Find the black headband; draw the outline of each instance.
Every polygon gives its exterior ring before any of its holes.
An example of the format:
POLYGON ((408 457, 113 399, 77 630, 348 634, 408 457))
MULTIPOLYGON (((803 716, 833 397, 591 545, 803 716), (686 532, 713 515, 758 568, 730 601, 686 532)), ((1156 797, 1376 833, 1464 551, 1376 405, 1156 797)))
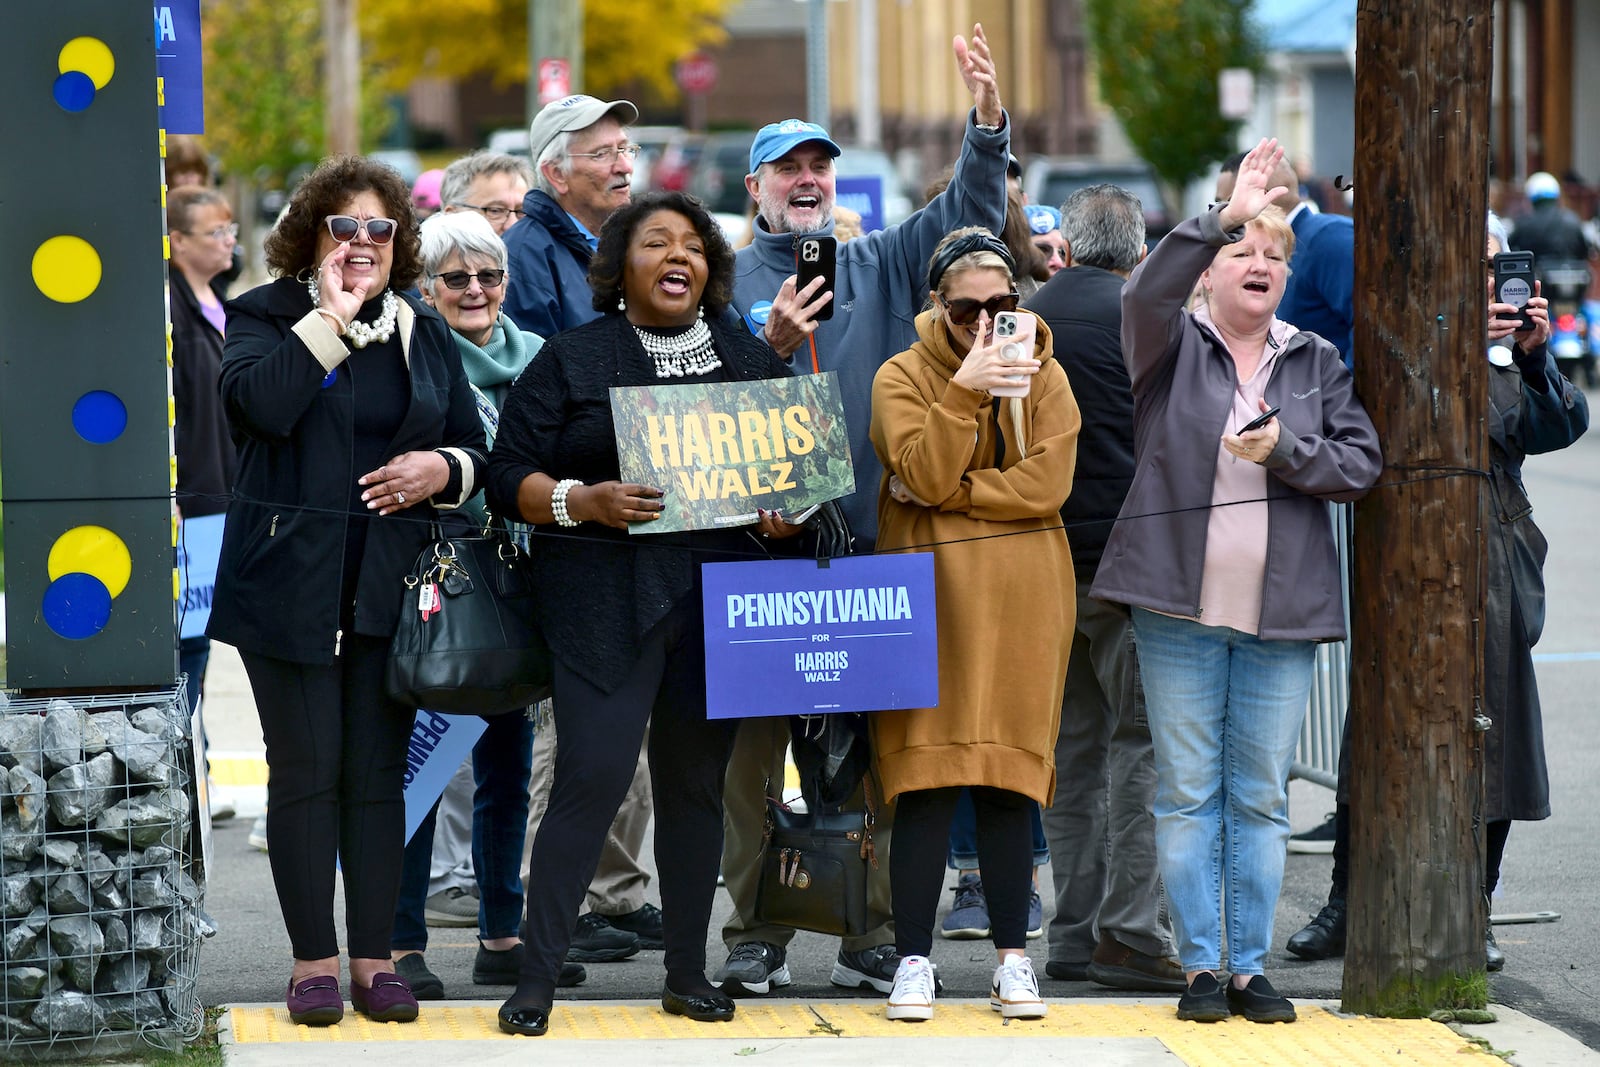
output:
POLYGON ((936 251, 931 262, 928 277, 928 287, 930 291, 937 291, 943 276, 956 261, 967 255, 980 251, 992 252, 1002 259, 1009 273, 1015 276, 1015 263, 1009 249, 988 231, 965 234, 936 251))

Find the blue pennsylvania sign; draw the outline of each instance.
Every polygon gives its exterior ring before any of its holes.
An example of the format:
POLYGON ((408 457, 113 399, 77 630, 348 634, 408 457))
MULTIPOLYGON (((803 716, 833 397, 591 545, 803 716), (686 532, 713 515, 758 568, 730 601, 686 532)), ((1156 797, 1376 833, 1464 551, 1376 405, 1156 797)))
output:
POLYGON ((200 27, 200 0, 173 0, 153 5, 158 74, 162 80, 163 105, 161 111, 161 125, 170 134, 203 134, 204 128, 202 50, 200 27))
POLYGON ((839 176, 836 180, 836 204, 856 211, 862 218, 861 227, 863 234, 885 228, 884 189, 883 179, 878 176, 839 176))
POLYGON ((921 553, 835 559, 825 568, 812 559, 707 564, 702 567, 705 623, 708 715, 711 719, 931 707, 938 705, 937 637, 933 555, 921 553))

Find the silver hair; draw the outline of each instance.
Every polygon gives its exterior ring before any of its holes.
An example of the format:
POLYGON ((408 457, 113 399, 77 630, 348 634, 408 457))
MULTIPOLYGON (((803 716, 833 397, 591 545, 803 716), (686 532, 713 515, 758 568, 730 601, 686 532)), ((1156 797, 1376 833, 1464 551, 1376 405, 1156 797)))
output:
POLYGON ((563 175, 570 173, 570 154, 573 131, 564 131, 556 134, 541 152, 534 164, 534 175, 533 186, 553 198, 558 195, 556 190, 544 172, 544 168, 547 163, 552 164, 558 172, 563 175))
POLYGON ((1075 190, 1062 205, 1060 231, 1068 245, 1071 263, 1125 273, 1130 271, 1138 264, 1145 245, 1145 221, 1141 202, 1135 194, 1114 184, 1103 183, 1075 190))
POLYGON ((1511 250, 1508 231, 1505 223, 1501 217, 1491 211, 1487 215, 1487 237, 1495 241, 1499 249, 1503 252, 1511 250))
POLYGON ((441 204, 460 204, 467 195, 471 185, 478 177, 503 173, 520 177, 530 188, 534 183, 533 169, 526 159, 511 155, 480 150, 453 161, 444 171, 440 189, 441 204))
POLYGON ((424 221, 420 230, 420 254, 425 288, 439 274, 444 263, 453 254, 459 254, 464 262, 488 260, 499 269, 508 269, 508 253, 504 243, 484 217, 474 212, 436 213, 424 221))

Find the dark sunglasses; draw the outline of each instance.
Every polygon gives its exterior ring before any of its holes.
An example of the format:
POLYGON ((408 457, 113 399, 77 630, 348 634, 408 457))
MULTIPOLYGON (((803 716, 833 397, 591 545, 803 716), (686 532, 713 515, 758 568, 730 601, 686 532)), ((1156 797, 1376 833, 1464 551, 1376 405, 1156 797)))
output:
POLYGON ((981 312, 986 312, 991 320, 998 311, 1015 311, 1019 304, 1019 294, 1013 291, 981 302, 973 299, 961 298, 950 300, 940 297, 940 301, 944 305, 950 323, 961 326, 969 326, 976 323, 981 312))
POLYGON ((474 276, 483 289, 496 288, 502 284, 507 272, 503 269, 484 269, 475 274, 464 271, 455 271, 442 273, 436 276, 451 290, 466 290, 474 276))
POLYGON ((364 220, 342 214, 329 216, 324 220, 331 235, 340 244, 352 242, 364 229, 367 240, 376 247, 390 243, 396 234, 398 225, 395 220, 381 217, 364 220))

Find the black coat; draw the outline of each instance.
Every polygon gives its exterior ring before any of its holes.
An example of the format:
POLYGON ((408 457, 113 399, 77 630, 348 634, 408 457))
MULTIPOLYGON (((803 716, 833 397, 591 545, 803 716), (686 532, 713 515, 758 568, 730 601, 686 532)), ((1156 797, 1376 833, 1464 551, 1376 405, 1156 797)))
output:
POLYGON ((1520 473, 1525 456, 1566 448, 1587 430, 1588 415, 1586 398, 1557 371, 1554 360, 1542 348, 1507 367, 1491 367, 1488 421, 1491 467, 1490 521, 1487 525, 1487 585, 1485 638, 1484 711, 1493 723, 1485 738, 1486 798, 1486 820, 1538 820, 1550 816, 1548 776, 1544 750, 1541 707, 1531 655, 1545 622, 1545 584, 1542 572, 1548 545, 1533 516, 1520 473))
MULTIPOLYGON (((700 562, 764 555, 765 545, 745 531, 732 529, 654 535, 634 534, 590 521, 575 527, 540 526, 531 541, 540 624, 556 658, 604 692, 614 691, 638 656, 641 639, 679 602, 692 595, 697 619, 700 562)), ((653 364, 627 320, 616 313, 552 337, 513 386, 503 406, 490 466, 487 502, 497 514, 519 517, 517 491, 525 477, 538 471, 556 479, 576 478, 589 485, 620 478, 609 390, 613 386, 671 384, 656 377, 653 364)), ((726 382, 790 376, 789 366, 743 328, 708 319, 726 382)), ((797 537, 782 545, 784 551, 800 551, 797 537)))
POLYGON ((1073 266, 1057 272, 1025 305, 1045 321, 1054 338, 1054 355, 1065 370, 1082 419, 1072 491, 1061 510, 1079 583, 1086 590, 1098 567, 1109 534, 1126 497, 1134 475, 1133 396, 1121 345, 1121 276, 1094 266, 1073 266))
MULTIPOLYGON (((250 652, 301 663, 332 663, 342 640, 340 597, 352 485, 365 471, 353 470, 353 390, 349 374, 338 374, 324 387, 327 371, 292 327, 325 330, 302 283, 283 278, 231 300, 220 390, 239 450, 239 468, 228 514, 208 635, 250 652)), ((411 390, 408 410, 394 415, 397 427, 387 455, 450 446, 465 450, 470 462, 462 473, 470 488, 481 486, 486 466, 484 433, 452 333, 438 314, 402 294, 399 336, 407 357, 411 390)), ((358 633, 382 636, 394 632, 405 579, 439 512, 429 500, 382 518, 372 512, 355 582, 354 625, 358 633)))
POLYGON ((169 298, 172 333, 172 386, 175 405, 174 449, 176 458, 178 508, 184 517, 197 517, 225 512, 236 466, 236 453, 218 391, 224 337, 203 314, 197 297, 181 272, 174 267, 169 272, 169 298))

